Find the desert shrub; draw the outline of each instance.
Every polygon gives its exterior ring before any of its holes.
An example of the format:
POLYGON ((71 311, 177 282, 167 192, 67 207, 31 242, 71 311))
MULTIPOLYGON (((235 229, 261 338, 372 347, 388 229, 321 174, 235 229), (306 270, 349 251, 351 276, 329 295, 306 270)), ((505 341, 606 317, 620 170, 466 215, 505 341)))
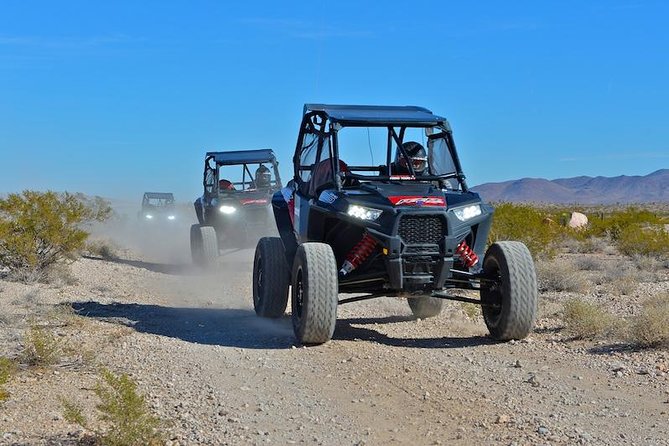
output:
POLYGON ((481 314, 481 310, 480 305, 475 304, 466 302, 460 302, 460 306, 465 315, 470 319, 477 319, 481 314))
POLYGON ((660 225, 664 223, 664 218, 653 212, 635 207, 630 207, 623 210, 617 210, 606 214, 602 212, 589 216, 589 226, 587 232, 589 235, 600 236, 608 236, 615 241, 619 238, 622 232, 627 228, 631 227, 660 225))
POLYGON ((575 270, 573 266, 566 262, 546 261, 538 261, 536 267, 538 284, 540 292, 572 292, 581 293, 586 291, 590 288, 590 284, 582 274, 575 270))
POLYGON ((606 283, 606 287, 612 295, 624 295, 629 296, 633 295, 638 288, 639 281, 637 276, 630 274, 626 275, 622 275, 606 283))
POLYGON ((80 405, 73 401, 69 400, 65 398, 61 398, 60 401, 63 408, 63 415, 66 420, 71 423, 76 424, 89 430, 89 424, 83 409, 80 405))
POLYGON ((103 240, 97 239, 99 240, 93 240, 87 243, 86 244, 86 250, 89 254, 100 257, 107 260, 112 260, 118 258, 116 247, 109 241, 103 240))
POLYGON ((632 342, 644 347, 660 347, 669 348, 669 316, 669 292, 663 294, 654 296, 646 300, 642 305, 642 310, 641 314, 633 318, 630 331, 632 342))
POLYGON ((592 339, 612 334, 616 332, 621 326, 621 321, 601 306, 581 300, 576 297, 565 302, 563 319, 565 323, 567 331, 576 338, 583 339, 592 339))
POLYGON ((62 350, 62 342, 45 328, 32 325, 25 336, 23 344, 23 350, 21 354, 21 360, 26 364, 30 366, 42 367, 55 364, 60 361, 62 350))
MULTIPOLYGON (((160 420, 154 415, 150 411, 143 396, 138 393, 136 383, 126 374, 117 375, 104 368, 100 372, 100 379, 94 390, 100 402, 96 407, 99 412, 99 419, 106 423, 106 429, 95 433, 95 437, 99 444, 107 446, 142 446, 159 445, 164 443, 159 432, 160 420)), ((81 407, 75 403, 64 399, 62 401, 64 412, 64 417, 69 421, 88 429, 90 424, 84 415, 81 407)))
POLYGON ((0 357, 0 401, 6 400, 9 396, 9 394, 4 388, 4 386, 9 380, 16 370, 16 365, 14 361, 9 358, 5 357, 0 357))
POLYGON ((507 203, 495 204, 495 212, 489 239, 490 243, 503 240, 516 240, 524 243, 535 258, 539 256, 549 257, 553 256, 558 243, 564 232, 562 227, 551 218, 549 214, 529 205, 507 203))
POLYGON ((584 271, 599 271, 603 269, 603 265, 601 260, 597 258, 589 256, 580 256, 574 260, 574 264, 577 269, 584 271))
POLYGON ((93 221, 103 221, 111 215, 111 209, 107 203, 100 198, 85 200, 78 196, 68 193, 25 191, 20 194, 11 194, 4 198, 0 198, 0 264, 12 271, 30 271, 43 272, 59 261, 73 258, 84 243, 89 234, 81 228, 83 224, 93 221))
POLYGON ((616 240, 616 246, 621 253, 630 256, 639 256, 637 255, 665 258, 669 257, 669 233, 659 226, 653 227, 643 227, 639 225, 632 225, 621 230, 616 240))

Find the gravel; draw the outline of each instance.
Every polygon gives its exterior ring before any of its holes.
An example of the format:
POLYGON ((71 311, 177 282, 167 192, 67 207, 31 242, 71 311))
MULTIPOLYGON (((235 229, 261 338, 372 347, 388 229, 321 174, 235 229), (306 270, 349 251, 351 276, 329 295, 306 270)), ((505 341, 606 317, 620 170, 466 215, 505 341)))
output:
MULTIPOLYGON (((524 342, 494 343, 480 318, 470 319, 458 303, 448 303, 439 317, 414 321, 405 301, 391 297, 340 306, 334 339, 324 345, 306 348, 295 343, 289 316, 274 320, 261 320, 253 314, 250 284, 253 250, 227 251, 214 271, 205 273, 194 269, 184 257, 135 254, 135 249, 114 260, 83 258, 71 265, 76 284, 30 285, 0 281, 0 354, 15 357, 20 351, 23 331, 36 320, 47 323, 67 347, 60 363, 48 369, 22 369, 5 387, 11 395, 0 407, 0 444, 77 444, 88 432, 64 420, 60 399, 64 396, 81 404, 89 414, 95 414, 97 367, 101 364, 116 372, 128 373, 137 383, 151 410, 163 420, 168 445, 223 444, 321 444, 325 445, 448 444, 669 444, 669 352, 657 350, 632 350, 618 344, 568 340, 556 313, 542 313, 537 330, 524 342), (59 303, 75 308, 77 315, 55 313, 59 303)), ((669 279, 665 270, 661 281, 640 284, 634 296, 616 296, 615 308, 636 304, 639 296, 669 291, 669 279)), ((552 293, 542 296, 542 304, 558 304, 573 293, 552 293)))

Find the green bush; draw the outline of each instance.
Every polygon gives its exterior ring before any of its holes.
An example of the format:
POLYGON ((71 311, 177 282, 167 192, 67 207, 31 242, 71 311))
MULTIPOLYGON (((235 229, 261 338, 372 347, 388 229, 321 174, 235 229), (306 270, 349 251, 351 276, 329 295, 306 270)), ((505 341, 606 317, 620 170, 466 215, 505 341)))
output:
POLYGON ((95 221, 103 221, 111 215, 111 209, 108 203, 99 197, 89 200, 82 196, 68 193, 25 191, 20 194, 11 194, 0 200, 0 264, 12 271, 26 270, 45 271, 57 262, 67 259, 72 259, 83 246, 88 234, 82 227, 84 223, 95 221))
MULTIPOLYGON (((150 412, 143 396, 138 393, 136 383, 125 374, 117 375, 104 368, 100 372, 100 380, 93 391, 101 401, 96 407, 100 413, 98 418, 107 424, 106 430, 95 432, 95 438, 99 444, 106 446, 145 446, 160 445, 164 443, 159 431, 161 421, 150 412)), ((66 399, 61 399, 65 419, 89 430, 89 423, 83 413, 83 409, 77 404, 66 399)))
POLYGON ((506 203, 495 204, 495 213, 488 243, 504 240, 515 240, 523 242, 528 248, 534 257, 552 257, 564 231, 563 227, 558 224, 552 215, 529 205, 506 203))
POLYGON ((621 253, 630 256, 634 256, 638 255, 662 258, 669 258, 669 232, 665 231, 662 227, 643 227, 639 225, 628 226, 621 230, 616 240, 615 245, 621 253))
POLYGON ((0 401, 6 400, 9 396, 9 394, 4 388, 4 386, 9 380, 16 370, 16 365, 14 361, 6 357, 0 356, 0 401))
POLYGON ((608 213, 600 212, 588 215, 589 221, 589 225, 585 235, 600 237, 606 236, 610 237, 613 241, 617 241, 623 232, 630 227, 643 227, 659 225, 665 223, 664 218, 650 211, 634 207, 630 207, 622 211, 618 210, 608 213))

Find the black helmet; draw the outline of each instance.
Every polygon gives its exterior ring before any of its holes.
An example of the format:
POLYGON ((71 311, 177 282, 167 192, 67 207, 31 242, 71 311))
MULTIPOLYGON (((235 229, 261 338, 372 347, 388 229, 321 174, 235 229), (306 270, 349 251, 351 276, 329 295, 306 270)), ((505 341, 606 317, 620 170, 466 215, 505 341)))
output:
MULTIPOLYGON (((424 147, 416 141, 407 141, 402 144, 402 147, 406 153, 412 165, 415 174, 422 175, 425 171, 427 167, 427 155, 424 147)), ((407 165, 407 159, 402 154, 399 148, 396 152, 395 163, 399 170, 403 172, 410 172, 410 171, 407 165)))
POLYGON ((269 188, 271 184, 271 174, 268 168, 261 164, 258 168, 255 173, 255 184, 257 188, 269 188))

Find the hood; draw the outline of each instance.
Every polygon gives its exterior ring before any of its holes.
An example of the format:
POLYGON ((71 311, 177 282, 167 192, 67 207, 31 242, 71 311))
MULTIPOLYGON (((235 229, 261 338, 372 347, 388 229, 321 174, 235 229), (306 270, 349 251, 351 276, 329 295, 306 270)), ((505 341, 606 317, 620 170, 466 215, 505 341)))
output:
POLYGON ((332 203, 338 198, 345 198, 349 201, 379 206, 435 208, 442 208, 455 206, 472 202, 481 201, 477 193, 469 192, 443 190, 429 183, 377 183, 373 182, 363 184, 359 187, 345 190, 339 193, 330 190, 322 192, 318 200, 325 203, 332 203))

